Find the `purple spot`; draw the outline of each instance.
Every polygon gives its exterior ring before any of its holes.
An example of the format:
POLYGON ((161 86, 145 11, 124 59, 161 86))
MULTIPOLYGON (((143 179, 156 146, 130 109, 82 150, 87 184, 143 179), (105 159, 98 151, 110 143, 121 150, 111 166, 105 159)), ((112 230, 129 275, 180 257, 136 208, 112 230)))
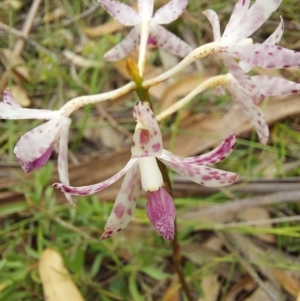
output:
POLYGON ((123 216, 125 212, 125 208, 123 204, 119 203, 120 204, 117 204, 113 211, 114 211, 114 212, 117 217, 117 218, 121 219, 123 216))
POLYGON ((150 135, 148 130, 142 129, 140 133, 140 143, 143 145, 147 144, 148 142, 149 144, 150 136, 150 135))
POLYGON ((154 152, 158 152, 160 149, 161 148, 160 143, 155 143, 157 144, 152 145, 152 149, 154 152))

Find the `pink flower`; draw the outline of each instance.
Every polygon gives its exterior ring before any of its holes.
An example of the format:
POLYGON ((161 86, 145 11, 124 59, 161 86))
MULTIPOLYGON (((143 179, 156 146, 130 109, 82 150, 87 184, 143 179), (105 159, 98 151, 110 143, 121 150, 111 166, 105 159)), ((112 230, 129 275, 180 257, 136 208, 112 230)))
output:
POLYGON ((89 195, 100 191, 112 184, 125 175, 121 188, 118 194, 111 214, 106 224, 102 239, 106 239, 125 228, 132 216, 141 186, 144 191, 148 193, 147 210, 148 217, 158 232, 166 239, 173 239, 174 233, 174 228, 175 208, 171 196, 167 193, 163 187, 163 181, 161 173, 157 163, 157 159, 173 170, 195 182, 205 186, 212 187, 226 186, 233 183, 237 179, 237 174, 207 167, 206 165, 214 164, 224 159, 230 154, 236 143, 236 135, 231 135, 226 139, 215 149, 207 154, 199 156, 184 158, 179 157, 163 149, 162 144, 162 136, 158 125, 154 115, 147 103, 138 102, 134 108, 133 115, 137 123, 133 139, 133 144, 131 149, 132 157, 123 169, 112 177, 105 181, 97 184, 80 187, 73 187, 55 182, 54 187, 66 193, 74 195, 89 195))
MULTIPOLYGON (((29 172, 45 165, 49 159, 54 149, 58 152, 58 170, 61 182, 68 185, 69 183, 67 155, 68 147, 68 133, 71 119, 62 115, 60 111, 22 108, 15 100, 8 89, 4 90, 3 102, 0 102, 0 119, 35 119, 48 120, 47 122, 33 129, 22 136, 15 146, 14 152, 21 165, 22 169, 26 172, 29 172)), ((67 198, 72 205, 74 205, 70 195, 66 194, 67 198)))
POLYGON ((183 41, 160 25, 161 24, 167 24, 177 19, 182 13, 187 5, 188 0, 173 0, 168 3, 157 11, 152 18, 153 10, 153 0, 138 0, 138 12, 137 12, 125 4, 111 0, 99 0, 100 5, 115 19, 126 26, 134 26, 125 39, 119 44, 105 54, 104 56, 106 60, 113 61, 121 59, 128 55, 138 44, 140 39, 142 23, 145 21, 148 22, 150 34, 148 41, 163 48, 176 55, 183 57, 193 50, 191 47, 183 41))

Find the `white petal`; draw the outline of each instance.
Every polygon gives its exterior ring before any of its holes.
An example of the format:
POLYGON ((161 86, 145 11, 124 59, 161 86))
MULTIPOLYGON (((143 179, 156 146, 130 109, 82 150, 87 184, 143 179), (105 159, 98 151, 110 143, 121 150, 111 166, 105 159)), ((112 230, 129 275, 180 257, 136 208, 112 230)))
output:
POLYGON ((121 23, 127 26, 133 26, 137 25, 140 21, 140 17, 138 13, 130 7, 128 5, 112 0, 98 0, 99 4, 115 19, 121 23))
MULTIPOLYGON (((68 162, 68 140, 69 128, 71 123, 71 119, 66 117, 61 121, 60 137, 59 142, 58 163, 58 168, 59 178, 62 184, 67 185, 69 185, 68 162)), ((65 193, 65 195, 70 204, 74 206, 74 203, 72 199, 70 194, 65 193)))
POLYGON ((157 158, 160 160, 169 168, 174 170, 179 174, 199 184, 209 187, 219 187, 229 185, 235 182, 237 178, 237 174, 235 173, 225 171, 217 169, 213 169, 208 167, 204 165, 192 164, 185 163, 183 160, 169 161, 165 159, 157 158))
POLYGON ((260 108, 256 106, 252 98, 238 82, 233 80, 228 87, 228 89, 232 95, 234 99, 238 102, 242 109, 244 113, 251 121, 255 128, 261 143, 266 144, 268 140, 269 136, 269 129, 262 112, 260 108))
POLYGON ((249 7, 250 1, 251 0, 238 0, 234 8, 229 21, 225 29, 222 38, 226 38, 230 36, 237 36, 239 31, 240 31, 240 23, 243 19, 249 7))
POLYGON ((101 240, 106 239, 110 237, 116 233, 122 230, 127 226, 131 219, 135 208, 141 185, 140 182, 139 173, 137 163, 132 168, 128 170, 125 176, 122 184, 115 201, 114 206, 105 226, 105 230, 102 236, 101 235, 101 240))
POLYGON ((121 42, 116 46, 107 52, 105 53, 104 58, 108 61, 114 61, 119 60, 125 57, 130 53, 133 51, 133 50, 138 44, 140 40, 140 26, 135 26, 121 42))
POLYGON ((58 117, 47 122, 35 128, 23 135, 17 143, 14 149, 14 152, 20 163, 25 171, 31 171, 27 170, 27 166, 30 166, 30 164, 45 154, 49 149, 54 142, 60 130, 62 117, 58 117))
POLYGON ((229 156, 234 148, 236 144, 237 135, 236 134, 232 134, 220 143, 220 145, 210 152, 199 156, 189 157, 185 158, 181 158, 168 151, 164 150, 162 154, 159 158, 166 159, 172 162, 175 161, 180 161, 184 163, 191 164, 208 165, 217 163, 223 160, 229 156))
POLYGON ((252 76, 253 81, 257 84, 261 93, 266 96, 279 95, 283 95, 299 93, 300 91, 300 83, 298 83, 281 78, 277 77, 269 76, 259 75, 257 76, 252 76))
POLYGON ((175 20, 182 14, 186 7, 188 3, 188 0, 172 0, 158 10, 155 14, 153 18, 153 21, 157 24, 166 24, 170 23, 175 20))
POLYGON ((175 35, 170 32, 163 27, 159 25, 153 25, 152 24, 150 33, 152 38, 155 40, 158 46, 163 48, 175 55, 182 57, 184 57, 188 55, 193 49, 186 43, 175 35))
POLYGON ((89 195, 93 194, 102 190, 114 183, 119 179, 136 163, 137 159, 130 159, 126 166, 116 174, 110 178, 100 183, 99 183, 92 185, 78 187, 74 187, 67 185, 66 185, 59 183, 54 183, 53 186, 54 187, 59 190, 65 193, 68 193, 72 195, 76 195, 80 196, 89 195))
POLYGON ((154 0, 138 0, 138 8, 139 14, 142 19, 150 19, 152 17, 154 4, 154 0))
POLYGON ((213 10, 208 9, 203 12, 203 14, 206 16, 209 21, 211 25, 213 30, 213 34, 214 40, 215 41, 219 40, 221 35, 220 32, 220 24, 218 16, 213 10))
POLYGON ((159 155, 162 150, 162 138, 161 134, 160 129, 153 113, 149 106, 149 104, 145 102, 138 102, 135 106, 133 112, 133 116, 137 123, 133 138, 133 144, 131 150, 132 156, 135 158, 139 158, 159 155))

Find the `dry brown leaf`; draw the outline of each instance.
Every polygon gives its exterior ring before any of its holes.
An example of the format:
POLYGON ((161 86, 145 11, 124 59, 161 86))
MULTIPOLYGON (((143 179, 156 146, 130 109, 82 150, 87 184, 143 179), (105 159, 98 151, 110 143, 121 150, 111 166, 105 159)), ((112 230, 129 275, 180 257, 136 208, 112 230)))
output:
POLYGON ((101 63, 96 61, 90 60, 83 57, 68 50, 64 50, 63 53, 63 54, 69 61, 77 66, 81 67, 90 68, 95 68, 95 67, 99 68, 101 67, 101 63))
POLYGON ((177 275, 174 275, 174 278, 171 284, 167 289, 163 295, 162 300, 163 301, 179 301, 181 300, 180 293, 180 287, 181 285, 179 284, 178 277, 177 275))
POLYGON ((2 60, 4 65, 8 68, 8 66, 13 68, 13 78, 15 82, 20 82, 25 81, 30 82, 31 80, 28 69, 24 65, 25 63, 23 59, 19 56, 14 55, 12 51, 8 49, 1 49, 1 54, 2 52, 3 56, 2 60))
MULTIPOLYGON (((245 301, 265 301, 270 300, 269 296, 267 296, 264 290, 259 287, 247 298, 243 300, 245 301)), ((272 289, 272 285, 271 287, 270 283, 266 282, 265 284, 271 291, 272 289)), ((282 300, 279 297, 279 295, 277 295, 277 299, 275 300, 282 300)), ((273 293, 275 293, 274 290, 273 293)))
POLYGON ((285 270, 274 269, 274 274, 276 278, 284 289, 291 295, 296 298, 298 297, 299 299, 300 287, 300 281, 288 275, 288 272, 284 271, 285 270))
POLYGON ((204 296, 203 298, 199 298, 198 301, 216 301, 218 297, 220 289, 221 286, 219 281, 218 280, 218 275, 216 274, 212 274, 202 279, 201 284, 203 290, 204 296))
POLYGON ((64 264, 61 255, 56 251, 52 249, 48 248, 43 251, 39 263, 39 274, 43 285, 43 289, 46 301, 64 301, 68 300, 77 301, 84 301, 84 300, 81 294, 71 278, 69 273, 64 264))
POLYGON ((27 107, 29 106, 31 102, 27 93, 27 91, 20 86, 16 85, 12 85, 10 88, 11 93, 17 102, 23 107, 27 107))
POLYGON ((223 301, 234 301, 236 300, 236 296, 242 292, 242 291, 249 292, 253 291, 257 286, 256 282, 249 276, 247 276, 247 277, 240 280, 233 285, 229 290, 223 299, 223 301))
MULTIPOLYGON (((243 220, 247 221, 266 220, 270 219, 270 215, 267 209, 266 208, 258 207, 253 207, 251 208, 246 208, 242 210, 238 213, 238 217, 243 220)), ((253 234, 253 236, 255 236, 260 239, 269 243, 275 243, 276 241, 275 236, 271 234, 265 233, 259 233, 257 234, 253 234)), ((273 227, 272 223, 270 221, 269 223, 265 223, 262 225, 258 225, 259 228, 264 228, 269 229, 273 227)))
POLYGON ((86 27, 83 27, 82 30, 87 36, 92 37, 100 37, 107 34, 113 33, 122 29, 125 27, 124 25, 114 20, 113 20, 104 24, 94 27, 90 28, 86 27))
POLYGON ((9 6, 16 11, 19 11, 23 5, 23 2, 22 1, 14 0, 7 0, 3 1, 3 6, 5 7, 9 7, 9 6))
POLYGON ((61 18, 65 16, 65 12, 62 8, 58 7, 52 11, 45 14, 43 18, 43 22, 45 23, 49 23, 61 18))

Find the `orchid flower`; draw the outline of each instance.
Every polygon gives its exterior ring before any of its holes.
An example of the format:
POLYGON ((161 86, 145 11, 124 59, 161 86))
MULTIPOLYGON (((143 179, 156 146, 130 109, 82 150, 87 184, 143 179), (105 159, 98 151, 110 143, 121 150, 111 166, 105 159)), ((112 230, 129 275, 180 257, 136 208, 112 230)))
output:
POLYGON ((99 0, 100 5, 115 19, 126 26, 134 26, 125 39, 119 44, 106 53, 104 56, 105 60, 113 61, 121 59, 128 55, 136 47, 139 42, 141 37, 145 35, 143 43, 147 44, 148 43, 156 44, 174 54, 183 57, 193 50, 190 46, 173 34, 159 24, 167 24, 177 19, 183 12, 187 5, 188 0, 173 0, 162 7, 152 17, 154 4, 152 0, 138 0, 138 12, 137 12, 125 4, 112 0, 99 0))
POLYGON ((174 237, 174 229, 175 209, 172 197, 168 193, 163 186, 163 179, 157 163, 157 159, 164 163, 167 167, 199 184, 210 187, 218 187, 231 184, 237 179, 237 174, 208 167, 206 165, 214 164, 224 159, 230 154, 236 143, 236 135, 231 135, 226 139, 215 149, 207 154, 199 156, 185 158, 181 158, 163 149, 162 144, 162 136, 157 122, 153 113, 146 102, 138 102, 134 108, 133 115, 137 123, 133 139, 133 143, 131 149, 132 157, 123 169, 113 176, 103 182, 89 186, 73 187, 64 184, 56 183, 52 186, 66 193, 82 196, 89 195, 100 191, 112 184, 125 175, 121 188, 118 194, 112 211, 106 224, 104 233, 100 239, 105 239, 120 231, 126 227, 130 220, 141 188, 147 193, 147 201, 146 208, 148 216, 151 222, 162 237, 167 240, 172 240, 174 237))
MULTIPOLYGON (((47 122, 33 129, 22 136, 17 143, 14 149, 14 152, 21 165, 22 169, 27 172, 37 169, 45 165, 49 159, 54 149, 58 152, 58 170, 61 182, 67 185, 69 184, 68 168, 67 164, 68 136, 69 127, 71 122, 70 118, 66 117, 59 111, 22 108, 16 101, 8 89, 4 90, 3 102, 0 102, 0 119, 35 119, 48 120, 47 122)), ((66 194, 67 198, 72 205, 74 205, 70 195, 66 194)))

